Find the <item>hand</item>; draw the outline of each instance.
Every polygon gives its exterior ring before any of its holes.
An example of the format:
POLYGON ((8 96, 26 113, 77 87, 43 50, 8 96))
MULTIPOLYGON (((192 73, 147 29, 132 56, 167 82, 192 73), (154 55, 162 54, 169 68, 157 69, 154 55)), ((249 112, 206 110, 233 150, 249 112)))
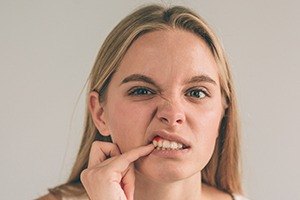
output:
POLYGON ((82 184, 86 190, 91 200, 133 200, 134 196, 134 181, 135 179, 133 162, 139 158, 148 155, 155 147, 151 144, 146 146, 142 146, 121 154, 117 145, 112 143, 99 141, 95 141, 92 145, 89 157, 89 161, 87 169, 83 170, 80 176, 82 184))

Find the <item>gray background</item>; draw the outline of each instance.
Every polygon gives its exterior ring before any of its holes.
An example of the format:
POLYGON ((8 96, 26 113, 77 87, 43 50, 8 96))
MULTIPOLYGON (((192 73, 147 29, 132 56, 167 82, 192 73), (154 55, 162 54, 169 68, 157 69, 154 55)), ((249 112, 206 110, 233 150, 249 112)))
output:
MULTIPOLYGON (((125 16, 137 6, 152 1, 118 1, 44 0, 18 1, 0 0, 0 89, 1 93, 0 106, 0 160, 0 199, 32 199, 45 193, 47 188, 64 182, 71 168, 81 139, 85 96, 80 94, 100 46, 109 31, 125 16)), ((299 104, 300 100, 299 85, 299 38, 300 34, 299 21, 299 2, 295 1, 268 0, 236 1, 231 0, 221 1, 195 1, 163 1, 167 4, 177 4, 190 6, 208 21, 222 40, 232 65, 238 96, 243 128, 243 143, 244 183, 247 196, 254 200, 265 200, 300 199, 299 180, 300 161, 296 154, 299 152, 299 104)))

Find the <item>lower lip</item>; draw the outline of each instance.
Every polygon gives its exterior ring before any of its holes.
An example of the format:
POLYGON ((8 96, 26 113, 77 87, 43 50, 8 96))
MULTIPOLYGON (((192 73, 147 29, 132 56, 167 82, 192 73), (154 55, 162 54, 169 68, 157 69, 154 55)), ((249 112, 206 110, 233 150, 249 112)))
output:
POLYGON ((164 158, 179 158, 187 155, 187 154, 190 150, 190 148, 184 148, 186 149, 176 150, 160 150, 154 149, 150 155, 152 155, 164 158))

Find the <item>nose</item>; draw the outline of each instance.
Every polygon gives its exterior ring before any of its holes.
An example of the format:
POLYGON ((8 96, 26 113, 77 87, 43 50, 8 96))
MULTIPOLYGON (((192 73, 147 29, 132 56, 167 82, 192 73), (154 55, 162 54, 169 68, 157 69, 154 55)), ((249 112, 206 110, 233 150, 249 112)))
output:
POLYGON ((164 101, 162 105, 158 106, 156 115, 159 121, 165 124, 170 126, 174 126, 182 124, 185 122, 185 115, 183 110, 180 105, 166 100, 167 101, 164 101))

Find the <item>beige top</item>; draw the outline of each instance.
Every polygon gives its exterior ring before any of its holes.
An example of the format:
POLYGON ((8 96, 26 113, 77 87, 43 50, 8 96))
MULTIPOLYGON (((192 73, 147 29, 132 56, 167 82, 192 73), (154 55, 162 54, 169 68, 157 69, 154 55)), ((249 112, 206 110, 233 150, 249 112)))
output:
POLYGON ((245 197, 237 194, 233 194, 233 196, 234 200, 250 200, 245 197))
MULTIPOLYGON (((89 200, 88 196, 86 194, 82 194, 84 195, 80 195, 75 197, 67 197, 63 195, 61 198, 58 199, 64 200, 89 200)), ((231 195, 233 196, 233 200, 250 200, 248 199, 243 196, 236 194, 231 195)), ((39 200, 57 200, 57 198, 53 197, 55 196, 49 196, 50 194, 47 195, 40 198, 37 199, 39 200)))
MULTIPOLYGON (((71 198, 69 197, 70 198, 63 197, 62 200, 86 200, 90 199, 85 195, 81 195, 83 196, 79 196, 75 198, 71 198)), ((232 200, 250 200, 246 198, 246 197, 236 194, 234 194, 232 195, 234 199, 232 200)))
MULTIPOLYGON (((74 190, 74 196, 67 195, 65 192, 57 191, 57 188, 53 189, 49 189, 49 194, 44 196, 40 198, 37 199, 40 200, 89 200, 89 198, 87 194, 83 189, 82 191, 82 187, 79 187, 79 190, 78 187, 76 193, 74 190)), ((239 194, 232 193, 234 194, 231 194, 233 200, 249 200, 249 199, 239 194)))

